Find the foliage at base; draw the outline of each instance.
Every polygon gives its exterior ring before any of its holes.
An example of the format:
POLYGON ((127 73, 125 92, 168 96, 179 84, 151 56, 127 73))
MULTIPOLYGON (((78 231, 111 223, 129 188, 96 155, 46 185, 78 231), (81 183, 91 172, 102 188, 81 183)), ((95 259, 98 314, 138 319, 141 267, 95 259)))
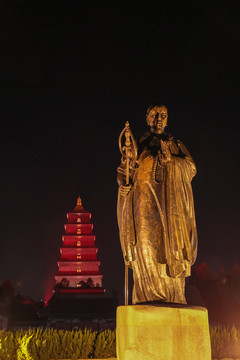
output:
MULTIPOLYGON (((45 360, 72 359, 70 360, 93 358, 103 358, 116 357, 116 331, 108 330, 98 332, 87 329, 81 330, 74 330, 70 331, 66 330, 46 329, 38 328, 36 329, 10 331, 0 330, 0 360, 45 360)), ((212 349, 212 359, 231 358, 240 358, 240 329, 233 326, 231 327, 216 326, 210 328, 211 343, 212 349)))
POLYGON ((65 330, 45 329, 38 328, 38 329, 21 330, 13 331, 0 331, 0 360, 47 360, 52 359, 56 360, 61 359, 69 359, 73 360, 77 359, 96 358, 101 358, 116 357, 116 336, 115 331, 107 330, 99 332, 87 329, 83 330, 75 330, 69 331, 65 330))
POLYGON ((212 351, 212 359, 230 358, 234 359, 240 357, 240 329, 234 326, 230 327, 216 326, 210 328, 211 345, 212 351))

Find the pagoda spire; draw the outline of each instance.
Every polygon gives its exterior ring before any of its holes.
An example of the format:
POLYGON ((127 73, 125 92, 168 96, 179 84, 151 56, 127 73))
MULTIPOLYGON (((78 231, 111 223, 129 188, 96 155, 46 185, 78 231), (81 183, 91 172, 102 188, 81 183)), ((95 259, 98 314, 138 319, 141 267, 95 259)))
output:
POLYGON ((85 211, 82 205, 82 200, 80 196, 78 196, 77 200, 77 204, 73 210, 71 211, 74 212, 81 212, 85 211))

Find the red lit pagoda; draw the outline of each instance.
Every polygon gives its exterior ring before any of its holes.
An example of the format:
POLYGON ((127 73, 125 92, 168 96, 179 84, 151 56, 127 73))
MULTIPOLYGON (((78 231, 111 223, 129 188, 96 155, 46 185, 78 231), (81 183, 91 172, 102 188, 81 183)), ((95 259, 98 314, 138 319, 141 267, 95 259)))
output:
POLYGON ((84 210, 80 197, 78 197, 77 206, 71 212, 67 213, 68 222, 65 226, 65 235, 62 235, 63 245, 60 249, 61 257, 61 261, 58 262, 59 269, 58 274, 55 278, 56 282, 55 290, 61 293, 104 293, 105 290, 102 286, 102 276, 99 272, 100 261, 97 258, 98 248, 95 247, 95 240, 96 236, 92 234, 93 225, 90 221, 92 214, 84 210))

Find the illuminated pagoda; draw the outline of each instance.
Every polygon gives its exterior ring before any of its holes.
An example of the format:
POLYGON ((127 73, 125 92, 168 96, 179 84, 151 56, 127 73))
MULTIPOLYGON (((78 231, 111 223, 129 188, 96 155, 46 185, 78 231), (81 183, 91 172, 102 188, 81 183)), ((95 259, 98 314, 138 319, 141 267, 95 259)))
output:
POLYGON ((102 276, 99 270, 100 262, 97 257, 98 249, 95 245, 95 236, 92 232, 94 227, 91 221, 91 213, 85 210, 82 205, 81 199, 79 196, 76 207, 71 212, 67 213, 67 222, 65 225, 65 233, 62 237, 63 244, 60 250, 61 258, 58 264, 58 272, 55 277, 56 283, 52 297, 47 301, 40 317, 46 320, 49 327, 59 327, 68 329, 72 327, 84 328, 86 327, 95 329, 106 328, 116 329, 116 309, 118 305, 118 299, 116 290, 106 291, 102 286, 102 276))
POLYGON ((81 294, 100 293, 104 293, 105 290, 102 286, 102 276, 99 271, 100 262, 97 258, 98 249, 95 245, 95 240, 96 236, 92 234, 93 224, 90 222, 91 218, 91 213, 83 209, 81 198, 78 197, 76 207, 71 212, 67 213, 67 224, 65 224, 65 235, 62 235, 63 245, 60 249, 61 259, 58 263, 58 273, 55 277, 56 282, 55 291, 62 293, 77 293, 81 294))

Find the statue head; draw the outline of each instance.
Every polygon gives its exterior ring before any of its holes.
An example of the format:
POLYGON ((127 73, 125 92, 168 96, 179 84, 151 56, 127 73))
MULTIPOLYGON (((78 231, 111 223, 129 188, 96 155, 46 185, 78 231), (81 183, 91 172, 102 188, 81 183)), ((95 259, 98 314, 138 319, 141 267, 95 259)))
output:
POLYGON ((160 134, 164 132, 164 129, 167 125, 168 113, 167 108, 165 105, 159 104, 153 104, 147 109, 146 118, 147 123, 150 127, 151 131, 160 134))

